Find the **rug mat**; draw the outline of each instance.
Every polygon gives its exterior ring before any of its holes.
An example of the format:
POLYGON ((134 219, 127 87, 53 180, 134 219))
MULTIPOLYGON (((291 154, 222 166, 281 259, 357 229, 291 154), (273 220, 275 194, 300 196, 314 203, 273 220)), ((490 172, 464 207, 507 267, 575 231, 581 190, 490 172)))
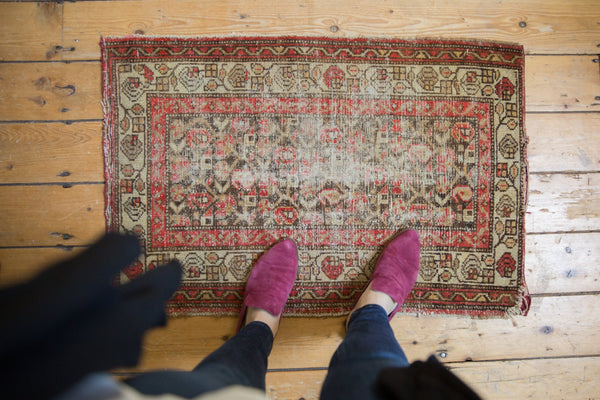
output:
POLYGON ((101 40, 102 58, 106 195, 105 211, 107 230, 136 233, 144 242, 145 253, 120 276, 124 282, 175 257, 184 267, 184 282, 167 306, 170 313, 189 315, 232 315, 240 310, 245 282, 255 260, 270 246, 285 236, 295 240, 299 250, 298 278, 285 311, 287 315, 339 316, 349 311, 366 285, 384 244, 399 231, 411 228, 418 230, 423 251, 418 281, 402 309, 406 312, 461 314, 484 317, 526 314, 529 304, 523 266, 524 222, 527 174, 524 125, 523 48, 517 45, 466 41, 277 37, 181 38, 126 37, 101 40))

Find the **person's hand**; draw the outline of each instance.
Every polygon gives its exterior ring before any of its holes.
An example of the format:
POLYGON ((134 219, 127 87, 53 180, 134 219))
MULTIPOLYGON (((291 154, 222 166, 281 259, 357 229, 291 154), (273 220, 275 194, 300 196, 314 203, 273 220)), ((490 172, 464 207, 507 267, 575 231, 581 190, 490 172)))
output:
POLYGON ((134 261, 140 251, 139 241, 136 237, 110 233, 78 256, 47 269, 29 282, 0 291, 0 385, 9 398, 49 398, 61 392, 89 373, 124 366, 135 366, 139 359, 143 335, 149 328, 166 323, 164 305, 179 285, 181 278, 181 266, 175 261, 151 271, 124 285, 116 286, 112 283, 117 273, 134 261))

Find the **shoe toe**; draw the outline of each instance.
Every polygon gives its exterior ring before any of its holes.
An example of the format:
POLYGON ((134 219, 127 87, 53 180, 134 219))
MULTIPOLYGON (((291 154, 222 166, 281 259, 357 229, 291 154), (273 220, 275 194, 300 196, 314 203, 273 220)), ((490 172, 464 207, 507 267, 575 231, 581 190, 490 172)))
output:
POLYGON ((274 315, 279 315, 283 310, 296 279, 297 271, 297 249, 294 241, 288 239, 284 239, 273 246, 257 261, 250 274, 246 286, 244 302, 246 306, 264 309, 274 315))
POLYGON ((372 277, 372 288, 387 294, 396 302, 401 305, 405 300, 417 279, 420 263, 420 250, 419 237, 417 232, 413 230, 409 230, 400 234, 388 243, 381 255, 378 261, 372 277))

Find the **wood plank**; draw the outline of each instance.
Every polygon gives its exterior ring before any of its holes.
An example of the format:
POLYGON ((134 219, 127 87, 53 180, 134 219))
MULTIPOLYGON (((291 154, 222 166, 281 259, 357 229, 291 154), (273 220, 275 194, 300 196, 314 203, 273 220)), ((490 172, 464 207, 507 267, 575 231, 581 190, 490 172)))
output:
POLYGON ((185 0, 166 4, 159 0, 141 1, 78 2, 64 4, 64 47, 75 47, 75 51, 63 54, 66 59, 99 59, 98 43, 101 35, 123 36, 136 34, 161 35, 310 35, 355 37, 359 36, 456 38, 460 37, 519 42, 524 44, 528 52, 551 54, 595 54, 600 27, 597 23, 600 7, 594 0, 579 0, 571 2, 534 0, 508 0, 501 3, 472 0, 453 2, 438 0, 418 1, 400 0, 391 4, 384 0, 371 0, 367 4, 343 0, 299 2, 294 0, 282 0, 275 2, 264 0, 255 1, 231 0, 217 2, 185 0))
POLYGON ((62 42, 62 30, 63 4, 56 2, 40 2, 36 3, 0 3, 0 38, 0 61, 33 60, 49 60, 60 59, 63 53, 62 42))
POLYGON ((532 233, 541 232, 582 231, 597 230, 600 225, 600 173, 591 173, 587 174, 538 174, 529 176, 529 199, 526 216, 526 232, 532 233))
POLYGON ((43 270, 55 263, 66 259, 72 257, 83 250, 81 247, 71 248, 64 246, 59 247, 45 248, 0 248, 0 286, 6 286, 23 282, 31 278, 43 270))
MULTIPOLYGON (((600 357, 588 357, 590 358, 545 359, 510 361, 455 363, 448 364, 452 370, 484 399, 509 400, 530 398, 534 399, 559 400, 565 399, 582 400, 597 399, 600 393, 600 380, 596 379, 600 372, 600 357)), ((294 399, 317 400, 327 372, 323 370, 310 370, 308 371, 284 371, 267 373, 267 394, 271 400, 294 399)))
POLYGON ((549 234, 540 235, 530 234, 526 236, 526 242, 525 246, 526 252, 525 261, 526 281, 531 294, 557 293, 600 292, 600 232, 593 233, 549 234))
MULTIPOLYGON (((103 210, 104 206, 103 190, 104 186, 100 184, 74 185, 70 190, 54 185, 30 186, 0 186, 0 207, 4 207, 4 212, 0 219, 0 246, 45 245, 53 245, 60 243, 51 233, 55 232, 68 233, 75 237, 68 243, 77 244, 85 244, 97 237, 104 228, 103 210)), ((600 223, 600 172, 580 175, 560 174, 549 174, 531 175, 529 181, 529 203, 526 218, 526 233, 542 233, 596 230, 600 223)))
POLYGON ((600 395, 600 382, 597 378, 600 373, 600 357, 552 359, 505 361, 486 363, 462 363, 458 365, 450 365, 452 370, 484 398, 502 400, 527 399, 576 399, 587 400, 598 399, 600 395))
POLYGON ((290 371, 268 372, 266 376, 266 394, 269 399, 273 400, 286 399, 284 400, 294 399, 315 400, 319 399, 321 388, 327 374, 327 370, 312 370, 310 371, 290 371))
MULTIPOLYGON (((392 322, 392 327, 409 360, 422 359, 433 353, 437 354, 446 353, 445 362, 469 360, 478 361, 548 357, 581 356, 600 353, 600 333, 597 328, 600 321, 600 315, 596 311, 600 305, 600 295, 584 295, 577 296, 534 297, 530 314, 509 319, 494 319, 480 320, 458 317, 397 315, 392 322)), ((165 368, 190 369, 224 342, 235 331, 236 317, 191 317, 172 319, 167 327, 149 333, 145 341, 142 361, 137 371, 165 368)), ((284 318, 269 361, 269 367, 274 369, 289 368, 326 368, 330 358, 344 336, 344 318, 284 318)))
POLYGON ((57 244, 75 245, 91 243, 105 230, 103 193, 104 185, 99 184, 89 185, 75 185, 66 188, 59 185, 21 186, 0 186, 0 208, 2 212, 0 216, 0 247, 15 246, 36 246, 46 245, 53 246, 57 244))
POLYGON ((7 183, 55 182, 93 182, 103 181, 102 122, 85 122, 72 124, 52 123, 8 124, 0 124, 0 182, 7 183))
POLYGON ((29 63, 25 64, 15 63, 6 63, 0 64, 0 120, 5 121, 36 120, 70 120, 102 118, 100 65, 97 61, 89 63, 29 63))
MULTIPOLYGON (((71 64, 61 63, 0 64, 0 79, 3 83, 0 87, 0 121, 102 119, 101 102, 101 71, 99 62, 80 62, 71 64)), ((527 111, 581 111, 600 110, 600 102, 593 99, 600 91, 600 81, 598 77, 598 66, 591 62, 591 56, 528 56, 526 63, 526 93, 527 111), (569 71, 565 76, 564 71, 569 71)))
POLYGON ((527 114, 526 119, 526 130, 529 137, 529 143, 527 150, 530 172, 563 172, 600 171, 600 139, 598 135, 598 130, 600 126, 600 114, 596 113, 578 114, 565 114, 541 113, 543 114, 527 114))
POLYGON ((526 108, 527 112, 538 111, 600 111, 600 102, 596 98, 600 92, 600 84, 598 64, 591 61, 598 56, 582 56, 578 57, 564 56, 527 57, 525 64, 526 108))

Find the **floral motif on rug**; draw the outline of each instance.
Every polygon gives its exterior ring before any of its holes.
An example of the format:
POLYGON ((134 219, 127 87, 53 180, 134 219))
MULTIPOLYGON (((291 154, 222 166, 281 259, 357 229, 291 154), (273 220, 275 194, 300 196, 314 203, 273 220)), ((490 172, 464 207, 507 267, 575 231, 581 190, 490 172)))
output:
POLYGON ((184 267, 183 283, 167 306, 171 313, 193 315, 233 314, 239 311, 248 274, 259 255, 284 236, 294 239, 299 248, 299 272, 285 312, 289 315, 340 315, 350 310, 367 283, 384 244, 399 231, 410 228, 418 230, 423 251, 418 281, 403 308, 411 312, 465 314, 482 317, 526 314, 529 303, 523 270, 524 216, 527 174, 525 154, 523 78, 524 55, 521 45, 460 41, 308 38, 304 37, 199 38, 160 38, 132 37, 102 39, 102 53, 107 230, 136 233, 144 242, 145 253, 120 276, 126 281, 175 257, 184 267))

